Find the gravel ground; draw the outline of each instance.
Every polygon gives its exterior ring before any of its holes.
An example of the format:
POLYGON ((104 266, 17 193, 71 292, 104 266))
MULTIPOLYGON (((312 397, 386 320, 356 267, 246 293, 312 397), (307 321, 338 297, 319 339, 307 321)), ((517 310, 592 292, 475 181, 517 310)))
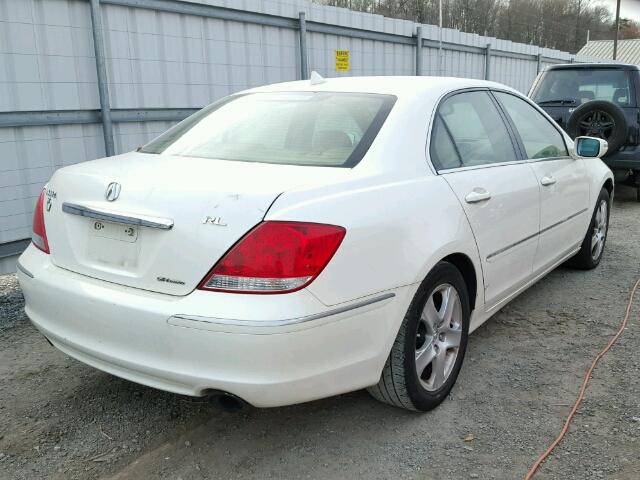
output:
MULTIPOLYGON (((589 273, 560 268, 515 300, 472 335, 464 367, 448 401, 430 413, 415 414, 379 404, 362 391, 296 406, 262 410, 249 408, 235 414, 222 411, 211 401, 178 396, 139 386, 87 367, 50 347, 28 322, 22 310, 22 297, 14 276, 0 277, 0 479, 67 479, 90 478, 112 479, 321 478, 519 479, 559 431, 578 390, 581 378, 592 358, 604 346, 621 321, 630 288, 640 275, 640 208, 630 190, 620 189, 613 209, 607 251, 600 267, 589 273)), ((638 298, 627 332, 596 370, 586 398, 567 437, 535 478, 546 479, 640 479, 640 332, 638 328, 640 302, 638 298)))

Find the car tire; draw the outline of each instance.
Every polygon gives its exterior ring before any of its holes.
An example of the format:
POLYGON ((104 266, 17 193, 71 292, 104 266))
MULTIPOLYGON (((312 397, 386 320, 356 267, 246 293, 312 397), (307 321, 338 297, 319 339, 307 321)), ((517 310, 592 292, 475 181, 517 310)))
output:
POLYGON ((585 103, 576 108, 572 113, 567 123, 567 132, 572 139, 582 135, 596 136, 605 139, 608 143, 608 149, 605 157, 616 152, 623 146, 627 139, 628 133, 628 127, 625 115, 622 109, 614 103, 608 101, 598 100, 594 100, 585 103), (613 128, 608 136, 585 132, 581 132, 580 122, 596 111, 602 112, 610 117, 614 124, 613 128))
POLYGON ((584 270, 594 269, 600 262, 603 255, 608 231, 610 207, 610 194, 604 187, 600 193, 588 228, 578 253, 568 261, 568 265, 572 267, 584 270))
POLYGON ((468 337, 470 317, 470 307, 468 290, 462 274, 455 266, 447 262, 439 262, 420 285, 404 318, 377 385, 368 388, 369 393, 379 401, 402 408, 415 411, 427 411, 433 409, 443 401, 449 393, 457 378, 465 355, 468 337), (432 355, 431 363, 424 363, 432 355))

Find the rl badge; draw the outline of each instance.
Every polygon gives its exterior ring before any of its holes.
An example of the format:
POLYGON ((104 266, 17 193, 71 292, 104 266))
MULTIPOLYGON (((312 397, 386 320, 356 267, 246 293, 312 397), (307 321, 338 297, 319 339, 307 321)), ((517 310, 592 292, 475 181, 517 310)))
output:
POLYGON ((213 225, 218 226, 227 226, 227 224, 222 221, 221 217, 215 217, 207 216, 202 223, 205 224, 213 225))

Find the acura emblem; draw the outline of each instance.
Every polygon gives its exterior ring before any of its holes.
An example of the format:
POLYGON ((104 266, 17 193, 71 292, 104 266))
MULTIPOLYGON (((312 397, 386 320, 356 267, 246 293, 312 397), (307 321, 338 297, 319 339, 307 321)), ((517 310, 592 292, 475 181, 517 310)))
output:
POLYGON ((111 202, 117 200, 120 194, 121 189, 121 185, 120 184, 116 182, 111 182, 107 187, 105 195, 106 200, 111 202))

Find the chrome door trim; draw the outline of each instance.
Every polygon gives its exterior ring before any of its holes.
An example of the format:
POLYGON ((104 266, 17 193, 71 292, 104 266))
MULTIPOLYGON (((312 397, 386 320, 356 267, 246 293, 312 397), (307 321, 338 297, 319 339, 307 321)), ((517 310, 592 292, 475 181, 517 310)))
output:
POLYGON ((560 160, 574 160, 573 158, 566 156, 562 156, 560 157, 548 157, 536 159, 527 159, 510 161, 484 164, 452 168, 448 169, 442 169, 437 172, 439 174, 455 173, 459 172, 489 168, 493 168, 521 164, 527 164, 560 160))
POLYGON ((489 313, 492 315, 494 310, 501 308, 509 302, 515 297, 527 289, 553 270, 570 258, 580 250, 581 241, 576 244, 565 254, 560 256, 558 260, 553 263, 547 268, 542 270, 531 279, 518 288, 513 292, 497 302, 485 310, 485 313, 489 313))
POLYGON ((247 327, 280 327, 294 325, 320 319, 354 310, 395 297, 395 293, 387 293, 379 296, 319 313, 301 317, 278 320, 256 320, 230 319, 178 314, 169 318, 168 323, 171 324, 171 319, 177 319, 203 323, 228 326, 247 327))
POLYGON ((169 230, 173 227, 174 223, 172 219, 156 217, 145 215, 132 214, 117 212, 111 210, 64 202, 62 206, 63 212, 70 214, 111 222, 159 229, 164 230, 169 230))
POLYGON ((544 233, 562 224, 588 211, 588 208, 584 208, 584 209, 572 214, 565 218, 551 225, 546 227, 543 229, 541 229, 540 234, 544 233))
POLYGON ((514 243, 493 252, 486 257, 487 261, 496 256, 507 251, 552 229, 588 211, 588 207, 570 215, 559 221, 540 230, 538 233, 532 234, 514 243))
POLYGON ((458 167, 446 169, 442 169, 438 171, 439 175, 475 170, 491 168, 496 168, 506 166, 514 165, 518 165, 528 163, 528 160, 514 160, 512 161, 500 162, 458 167))
POLYGON ((527 163, 536 163, 553 161, 564 160, 568 160, 575 161, 575 159, 569 156, 560 156, 558 157, 549 157, 537 158, 529 159, 528 158, 527 163))
POLYGON ((495 251, 487 256, 486 259, 488 261, 494 257, 509 250, 518 246, 521 244, 526 242, 538 236, 539 232, 530 235, 507 246, 495 251))

